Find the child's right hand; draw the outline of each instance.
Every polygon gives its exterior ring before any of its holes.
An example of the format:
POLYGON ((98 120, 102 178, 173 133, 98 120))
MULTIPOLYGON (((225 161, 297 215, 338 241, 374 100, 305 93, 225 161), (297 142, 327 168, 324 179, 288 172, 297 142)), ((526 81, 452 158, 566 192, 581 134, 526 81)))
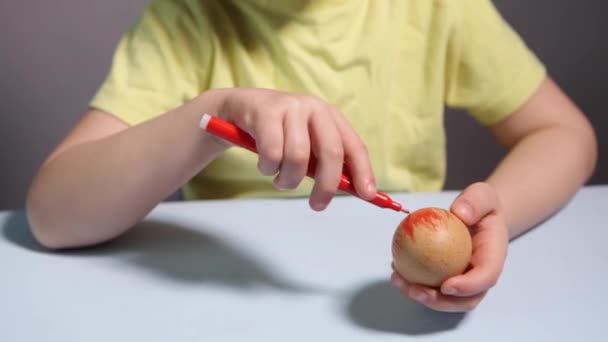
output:
POLYGON ((81 247, 109 240, 123 233, 144 217, 159 203, 212 161, 225 147, 226 143, 214 144, 218 139, 202 133, 198 125, 203 113, 215 114, 235 123, 254 137, 259 151, 259 169, 265 175, 275 175, 275 186, 285 189, 296 187, 305 175, 312 151, 317 160, 316 179, 309 201, 313 209, 322 210, 328 205, 337 190, 344 162, 347 164, 356 190, 364 199, 371 199, 376 192, 372 170, 365 145, 342 114, 333 107, 315 98, 261 89, 220 89, 208 91, 179 107, 132 127, 112 114, 96 110, 89 111, 56 148, 32 181, 27 202, 28 221, 37 240, 49 248, 81 247))
POLYGON ((211 90, 204 95, 221 100, 216 104, 219 112, 214 114, 234 123, 247 132, 255 139, 259 156, 258 167, 261 173, 267 176, 275 175, 274 184, 278 189, 294 189, 305 176, 310 158, 313 154, 317 160, 315 183, 309 201, 311 208, 315 210, 325 209, 337 191, 344 163, 346 163, 358 194, 365 199, 372 199, 376 193, 376 188, 373 173, 366 146, 342 113, 334 107, 317 98, 265 89, 245 88, 211 90))

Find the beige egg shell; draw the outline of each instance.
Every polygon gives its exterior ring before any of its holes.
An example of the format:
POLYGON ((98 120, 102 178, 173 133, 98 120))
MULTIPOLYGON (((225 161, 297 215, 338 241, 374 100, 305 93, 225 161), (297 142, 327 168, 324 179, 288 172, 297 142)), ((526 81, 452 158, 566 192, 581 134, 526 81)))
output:
POLYGON ((393 262, 398 273, 409 282, 435 287, 439 286, 449 277, 463 273, 469 265, 472 252, 472 241, 469 229, 462 221, 449 211, 439 208, 423 208, 412 213, 400 222, 395 232, 392 245, 393 262))

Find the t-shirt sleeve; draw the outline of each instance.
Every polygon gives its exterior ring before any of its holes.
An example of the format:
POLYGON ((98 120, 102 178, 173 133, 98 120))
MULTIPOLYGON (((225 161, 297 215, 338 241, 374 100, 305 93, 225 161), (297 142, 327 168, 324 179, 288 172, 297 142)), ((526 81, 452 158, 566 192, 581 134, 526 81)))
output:
POLYGON ((197 38, 196 27, 190 23, 183 7, 186 1, 174 0, 153 0, 147 6, 138 20, 121 38, 115 51, 109 73, 90 103, 90 107, 110 113, 131 125, 135 125, 179 106, 196 94, 197 73, 204 61, 200 60, 198 67, 194 65, 200 44, 193 44, 193 39, 197 38))
POLYGON ((446 72, 446 102, 448 106, 466 110, 478 121, 485 125, 492 125, 502 120, 515 111, 528 100, 544 79, 546 71, 544 66, 523 40, 498 12, 491 0, 463 0, 453 2, 457 8, 457 18, 449 41, 446 72))

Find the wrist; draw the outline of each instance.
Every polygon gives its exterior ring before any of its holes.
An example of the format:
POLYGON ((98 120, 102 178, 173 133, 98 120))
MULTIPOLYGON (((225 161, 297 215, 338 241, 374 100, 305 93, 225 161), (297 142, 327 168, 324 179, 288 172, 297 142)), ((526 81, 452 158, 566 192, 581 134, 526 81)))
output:
POLYGON ((197 106, 201 115, 204 113, 221 117, 222 119, 226 119, 226 114, 224 108, 229 94, 232 89, 228 88, 224 89, 220 88, 218 89, 210 89, 206 91, 201 94, 194 100, 197 104, 197 106))
POLYGON ((165 123, 159 123, 160 126, 164 126, 165 133, 173 135, 172 141, 180 151, 176 151, 190 161, 190 165, 197 168, 204 167, 212 160, 227 149, 228 145, 223 143, 200 127, 200 122, 204 113, 213 113, 216 109, 214 105, 202 97, 202 95, 197 97, 168 113, 161 120, 165 123))
POLYGON ((225 119, 225 114, 223 114, 223 108, 227 92, 226 89, 212 89, 203 93, 196 99, 197 103, 197 109, 195 117, 196 125, 202 136, 202 144, 211 151, 219 154, 232 145, 228 142, 208 132, 201 126, 203 115, 207 114, 220 117, 225 119))

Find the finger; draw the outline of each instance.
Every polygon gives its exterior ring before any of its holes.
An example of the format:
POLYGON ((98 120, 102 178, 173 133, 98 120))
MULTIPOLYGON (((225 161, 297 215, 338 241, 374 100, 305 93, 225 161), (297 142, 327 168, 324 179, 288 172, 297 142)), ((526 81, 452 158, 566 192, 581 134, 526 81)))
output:
POLYGON ((464 190, 455 200, 451 207, 451 211, 459 217, 466 225, 470 226, 475 224, 480 221, 483 217, 499 209, 498 198, 493 188, 487 183, 480 182, 471 185, 464 190))
POLYGON ((406 290, 409 285, 409 283, 396 272, 392 272, 391 277, 390 279, 392 284, 400 290, 402 291, 406 290))
POLYGON ((506 227, 503 221, 496 216, 492 215, 485 218, 481 221, 475 234, 473 240, 473 254, 471 258, 471 269, 462 275, 458 275, 446 280, 441 286, 441 293, 457 296, 472 296, 486 291, 491 288, 496 284, 503 269, 507 253, 508 243, 508 236, 506 227))
POLYGON ((256 142, 256 147, 259 155, 258 164, 258 168, 263 175, 270 176, 274 175, 278 172, 283 156, 283 146, 284 142, 283 121, 284 113, 268 113, 264 115, 256 115, 256 119, 251 128, 251 133, 256 142))
POLYGON ((486 294, 485 292, 473 296, 465 297, 457 297, 444 295, 434 289, 425 287, 418 285, 410 285, 406 291, 402 293, 413 300, 434 310, 445 312, 465 312, 473 310, 481 301, 486 294))
POLYGON ((486 293, 480 293, 466 297, 457 297, 444 294, 441 293, 435 289, 417 284, 411 284, 401 277, 395 270, 394 264, 391 262, 391 266, 394 270, 391 275, 391 283, 400 290, 402 294, 417 302, 435 310, 451 312, 470 311, 482 300, 486 293))
POLYGON ((344 160, 344 152, 342 142, 338 131, 335 124, 327 112, 316 110, 311 117, 309 131, 311 138, 312 149, 317 159, 317 163, 315 175, 315 183, 310 198, 310 206, 315 210, 319 211, 325 209, 337 191, 339 183, 341 178, 344 160))
POLYGON ((373 199, 377 192, 375 181, 367 147, 345 116, 334 108, 330 108, 339 131, 342 138, 344 150, 344 159, 352 179, 356 192, 364 199, 369 200, 373 199))
POLYGON ((311 151, 310 146, 310 140, 307 125, 307 116, 299 112, 289 111, 284 120, 284 145, 283 158, 278 176, 275 179, 275 185, 281 189, 292 189, 297 187, 305 176, 308 166, 311 151))

